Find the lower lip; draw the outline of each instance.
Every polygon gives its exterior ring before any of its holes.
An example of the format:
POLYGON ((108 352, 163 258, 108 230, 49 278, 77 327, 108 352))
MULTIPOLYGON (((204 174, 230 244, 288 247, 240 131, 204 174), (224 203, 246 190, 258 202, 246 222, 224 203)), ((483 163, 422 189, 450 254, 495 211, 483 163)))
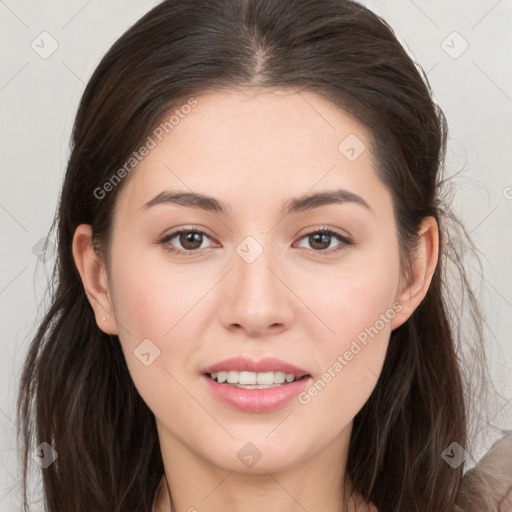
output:
POLYGON ((212 392, 219 400, 239 410, 247 412, 265 412, 275 410, 287 403, 302 391, 311 381, 313 377, 309 376, 293 382, 270 388, 260 389, 245 389, 219 383, 204 375, 200 376, 212 392))

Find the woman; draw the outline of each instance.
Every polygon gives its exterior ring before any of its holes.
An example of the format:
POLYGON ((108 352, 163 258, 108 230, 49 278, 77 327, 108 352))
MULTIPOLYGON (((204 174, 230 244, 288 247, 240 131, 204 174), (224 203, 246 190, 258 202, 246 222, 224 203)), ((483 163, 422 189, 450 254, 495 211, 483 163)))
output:
MULTIPOLYGON (((452 511, 456 507, 468 444, 468 412, 455 319, 451 314, 445 271, 451 249, 446 231, 450 213, 440 199, 447 124, 422 77, 385 22, 359 4, 343 0, 225 0, 186 2, 166 0, 138 21, 108 51, 87 85, 76 117, 72 149, 56 219, 59 247, 54 300, 33 342, 22 379, 19 410, 24 432, 26 476, 32 426, 43 458, 53 455, 42 475, 48 511, 104 511, 197 510, 452 511)), ((481 342, 480 318, 471 291, 466 289, 478 338, 481 342)))

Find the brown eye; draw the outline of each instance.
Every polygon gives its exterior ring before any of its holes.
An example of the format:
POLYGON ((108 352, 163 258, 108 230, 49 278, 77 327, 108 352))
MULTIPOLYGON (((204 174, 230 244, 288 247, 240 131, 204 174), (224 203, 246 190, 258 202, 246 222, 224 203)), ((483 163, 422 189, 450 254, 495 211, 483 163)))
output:
POLYGON ((314 232, 308 233, 299 240, 307 240, 309 247, 315 252, 334 252, 354 243, 350 239, 332 230, 323 229, 314 232), (338 240, 338 243, 333 245, 333 241, 338 240))
POLYGON ((332 240, 332 235, 325 233, 316 233, 308 236, 308 240, 312 248, 321 250, 325 250, 329 248, 332 240))
POLYGON ((199 252, 199 249, 205 248, 201 246, 205 240, 211 238, 202 231, 194 229, 181 229, 165 236, 160 242, 169 252, 179 254, 191 254, 194 252, 199 252))
POLYGON ((183 232, 178 235, 179 242, 185 250, 192 250, 200 248, 202 241, 202 234, 198 232, 183 232))

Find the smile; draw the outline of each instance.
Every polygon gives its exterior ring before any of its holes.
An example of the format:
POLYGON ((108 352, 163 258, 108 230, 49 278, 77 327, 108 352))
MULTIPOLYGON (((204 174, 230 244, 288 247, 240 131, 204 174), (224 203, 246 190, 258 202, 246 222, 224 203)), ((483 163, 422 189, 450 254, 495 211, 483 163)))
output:
POLYGON ((280 386, 299 380, 307 376, 300 377, 292 373, 287 373, 279 371, 259 372, 260 373, 245 371, 221 371, 208 374, 210 378, 216 382, 225 384, 244 389, 262 389, 280 386))

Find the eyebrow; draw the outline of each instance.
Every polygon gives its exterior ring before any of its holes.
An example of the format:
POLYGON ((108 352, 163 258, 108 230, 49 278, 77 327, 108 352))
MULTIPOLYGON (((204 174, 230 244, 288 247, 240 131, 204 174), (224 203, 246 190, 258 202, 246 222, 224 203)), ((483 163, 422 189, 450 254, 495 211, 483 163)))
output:
MULTIPOLYGON (((283 216, 307 211, 324 206, 334 204, 341 204, 350 203, 357 204, 371 211, 372 210, 368 203, 360 196, 345 189, 340 188, 333 190, 328 190, 314 193, 306 194, 290 200, 285 203, 281 212, 283 216)), ((231 210, 228 206, 213 197, 204 194, 182 191, 165 191, 160 193, 152 199, 143 205, 143 209, 148 209, 154 206, 164 204, 173 204, 186 207, 198 209, 221 215, 227 215, 231 210)))

